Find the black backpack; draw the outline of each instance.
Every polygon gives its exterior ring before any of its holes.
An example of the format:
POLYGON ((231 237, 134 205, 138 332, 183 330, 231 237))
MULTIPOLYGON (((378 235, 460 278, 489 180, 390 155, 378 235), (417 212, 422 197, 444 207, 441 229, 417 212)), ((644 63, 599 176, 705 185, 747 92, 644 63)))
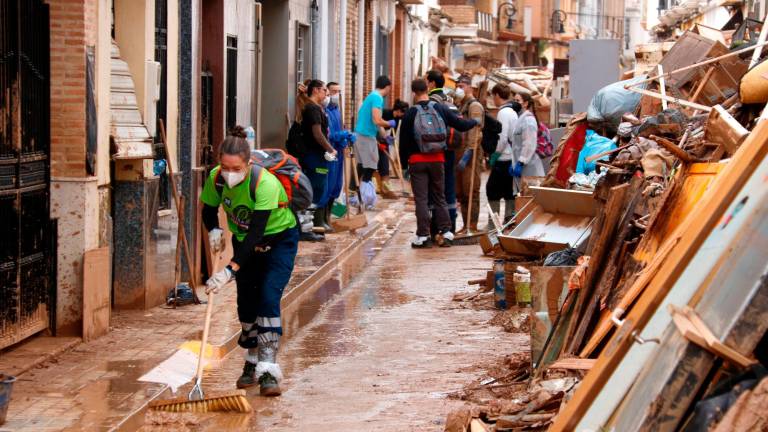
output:
POLYGON ((302 158, 305 154, 305 137, 300 123, 294 120, 288 132, 288 136, 286 140, 286 149, 289 154, 297 158, 302 158))
MULTIPOLYGON (((482 132, 481 145, 484 151, 488 155, 490 155, 496 151, 500 133, 502 132, 502 125, 497 119, 486 111, 484 115, 484 122, 482 132)), ((512 108, 512 104, 508 103, 501 106, 498 111, 505 108, 512 108)))

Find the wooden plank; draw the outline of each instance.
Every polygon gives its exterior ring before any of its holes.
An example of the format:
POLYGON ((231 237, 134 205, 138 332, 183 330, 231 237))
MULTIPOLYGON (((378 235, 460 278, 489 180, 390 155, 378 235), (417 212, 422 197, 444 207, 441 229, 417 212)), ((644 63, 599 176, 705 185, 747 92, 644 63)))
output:
MULTIPOLYGON (((601 271, 611 248, 617 240, 617 233, 625 231, 619 224, 628 217, 624 211, 630 186, 631 185, 627 183, 611 188, 605 207, 596 226, 602 227, 594 236, 595 240, 590 251, 590 264, 587 271, 585 286, 585 297, 592 299, 579 309, 579 323, 570 341, 567 352, 574 354, 579 350, 599 304, 598 300, 603 292, 593 295, 596 291, 594 282, 602 275, 601 271)), ((623 241, 619 237, 617 241, 623 241)))
POLYGON ((595 359, 568 358, 567 358, 565 359, 561 359, 552 364, 547 368, 552 369, 557 369, 580 370, 590 370, 594 365, 596 361, 595 359))
POLYGON ((694 162, 692 156, 688 154, 685 150, 681 149, 678 145, 671 141, 665 138, 654 135, 650 135, 649 138, 659 144, 683 162, 688 163, 694 162))
POLYGON ((768 152, 768 121, 762 118, 758 124, 722 172, 713 183, 710 189, 701 202, 701 207, 708 210, 689 215, 668 241, 672 246, 664 259, 654 260, 645 270, 646 277, 641 276, 635 284, 644 292, 624 321, 622 327, 608 344, 593 368, 585 377, 573 397, 558 416, 550 430, 554 432, 570 430, 574 429, 598 393, 633 343, 632 332, 642 330, 669 290, 697 252, 699 248, 732 202, 736 193, 742 188, 758 165, 762 162, 768 152))
POLYGON ((706 123, 705 134, 705 141, 715 143, 722 145, 728 154, 733 154, 744 141, 750 132, 745 128, 720 105, 716 105, 710 113, 706 123))
POLYGON ((108 333, 111 313, 111 260, 109 247, 103 247, 85 252, 83 262, 83 341, 87 342, 108 333))

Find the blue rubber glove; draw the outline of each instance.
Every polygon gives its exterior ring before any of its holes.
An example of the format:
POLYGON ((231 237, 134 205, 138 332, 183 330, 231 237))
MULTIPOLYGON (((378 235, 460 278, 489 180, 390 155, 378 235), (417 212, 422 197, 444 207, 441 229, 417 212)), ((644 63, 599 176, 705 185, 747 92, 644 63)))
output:
POLYGON ((347 131, 348 137, 348 141, 352 144, 354 144, 356 141, 356 136, 354 133, 348 132, 347 131))
POLYGON ((525 165, 521 162, 517 162, 514 166, 510 166, 510 168, 509 173, 514 177, 518 178, 522 177, 522 173, 525 165))
POLYGON ((388 146, 394 146, 395 138, 392 136, 387 136, 385 139, 386 142, 388 146))
POLYGON ((467 149, 462 156, 457 166, 457 167, 459 171, 463 171, 467 166, 470 162, 473 154, 473 150, 471 149, 467 149))
POLYGON ((397 124, 398 123, 394 120, 389 120, 388 123, 390 128, 396 128, 397 124))

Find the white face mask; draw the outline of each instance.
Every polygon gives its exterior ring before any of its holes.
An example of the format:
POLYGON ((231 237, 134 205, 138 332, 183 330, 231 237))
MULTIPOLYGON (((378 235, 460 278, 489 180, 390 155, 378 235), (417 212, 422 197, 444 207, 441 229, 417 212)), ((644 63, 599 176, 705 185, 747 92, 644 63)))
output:
POLYGON ((222 171, 222 176, 229 188, 233 188, 239 184, 244 180, 246 176, 246 172, 238 171, 233 172, 227 171, 222 171))
POLYGON ((340 96, 339 94, 335 94, 337 95, 330 96, 330 102, 338 106, 340 105, 340 96))
POLYGON ((322 103, 323 107, 327 107, 329 104, 331 100, 332 99, 328 96, 327 96, 323 99, 322 103))
POLYGON ((454 93, 454 98, 457 100, 461 100, 465 97, 465 93, 463 89, 464 88, 459 87, 458 89, 457 87, 454 93))

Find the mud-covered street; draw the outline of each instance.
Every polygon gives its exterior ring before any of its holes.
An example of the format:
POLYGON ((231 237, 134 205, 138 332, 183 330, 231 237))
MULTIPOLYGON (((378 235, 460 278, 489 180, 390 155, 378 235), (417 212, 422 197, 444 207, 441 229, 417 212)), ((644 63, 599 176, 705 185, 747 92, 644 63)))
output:
MULTIPOLYGON (((281 397, 272 399, 259 398, 257 389, 249 391, 249 399, 254 408, 253 414, 207 414, 202 416, 148 412, 144 431, 171 429, 212 430, 235 427, 251 430, 288 431, 304 430, 319 431, 357 430, 374 431, 412 430, 444 430, 447 413, 463 403, 449 394, 486 377, 482 365, 494 363, 513 352, 529 350, 528 334, 508 333, 486 323, 496 314, 492 309, 475 310, 451 301, 456 292, 467 290, 466 281, 483 276, 485 259, 480 258, 477 245, 413 250, 408 241, 414 226, 413 216, 408 214, 397 232, 370 261, 364 256, 350 257, 352 261, 363 259, 366 263, 357 274, 346 275, 321 288, 339 293, 329 299, 315 318, 284 344, 279 358, 286 376, 281 397)), ((236 350, 206 380, 209 389, 231 388, 242 370, 241 350, 236 350)), ((377 251, 363 250, 369 256, 377 251)))

